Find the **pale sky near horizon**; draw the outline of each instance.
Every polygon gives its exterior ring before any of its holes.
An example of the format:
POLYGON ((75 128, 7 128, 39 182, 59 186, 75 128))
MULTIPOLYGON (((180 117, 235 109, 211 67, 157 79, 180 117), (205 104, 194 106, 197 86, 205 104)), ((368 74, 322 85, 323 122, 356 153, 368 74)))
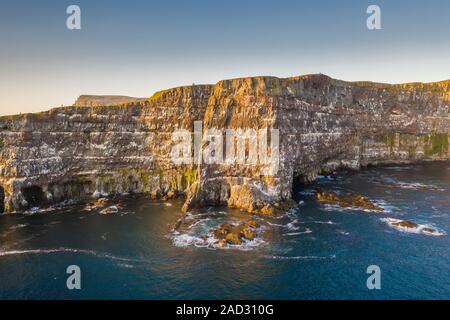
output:
POLYGON ((322 73, 342 80, 366 80, 391 83, 410 82, 428 82, 450 79, 450 1, 442 0, 419 1, 415 0, 348 0, 344 1, 324 0, 310 1, 288 0, 236 0, 218 1, 202 0, 190 1, 98 0, 94 1, 58 0, 17 0, 0 3, 0 115, 40 111, 62 105, 71 105, 80 94, 112 94, 142 97, 150 96, 157 90, 195 83, 214 83, 223 79, 261 75, 284 77, 313 73, 322 73), (81 7, 82 30, 67 30, 66 25, 66 8, 73 3, 81 7), (375 4, 381 7, 382 30, 369 31, 366 26, 368 4, 375 4))

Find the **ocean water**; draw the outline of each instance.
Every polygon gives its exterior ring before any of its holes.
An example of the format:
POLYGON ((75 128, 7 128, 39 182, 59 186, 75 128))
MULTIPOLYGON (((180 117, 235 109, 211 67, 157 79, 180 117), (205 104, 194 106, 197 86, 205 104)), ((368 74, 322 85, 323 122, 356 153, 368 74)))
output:
POLYGON ((450 299, 450 163, 431 163, 406 166, 371 167, 357 172, 342 172, 335 176, 323 176, 315 185, 297 186, 294 197, 299 206, 278 218, 256 218, 260 226, 257 239, 239 246, 225 249, 218 248, 209 236, 211 229, 223 222, 235 223, 248 219, 248 214, 225 208, 206 208, 203 212, 188 214, 187 225, 178 232, 170 232, 170 226, 180 217, 181 199, 171 202, 153 201, 145 198, 129 199, 119 212, 106 215, 99 214, 99 210, 87 211, 81 205, 48 211, 0 216, 0 299, 450 299), (383 206, 386 211, 379 213, 323 206, 312 200, 312 193, 317 187, 342 193, 359 192, 383 206), (81 270, 81 290, 68 290, 66 268, 70 265, 78 265, 81 270), (381 271, 381 290, 369 290, 365 282, 370 275, 366 273, 368 265, 378 265, 381 271), (389 225, 389 219, 410 220, 418 224, 419 228, 408 230, 397 229, 389 225), (437 230, 433 235, 421 231, 425 226, 437 230))

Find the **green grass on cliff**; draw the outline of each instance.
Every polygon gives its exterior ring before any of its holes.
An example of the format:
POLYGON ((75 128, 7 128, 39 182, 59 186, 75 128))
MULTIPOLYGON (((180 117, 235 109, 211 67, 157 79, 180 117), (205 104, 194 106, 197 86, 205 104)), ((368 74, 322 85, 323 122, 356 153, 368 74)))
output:
POLYGON ((434 134, 424 136, 425 152, 425 156, 439 155, 441 156, 447 153, 448 153, 449 143, 448 133, 432 133, 434 134))
POLYGON ((390 152, 392 153, 395 145, 396 138, 396 134, 394 133, 388 133, 390 134, 381 135, 377 136, 376 139, 377 142, 381 142, 385 144, 389 147, 390 152))

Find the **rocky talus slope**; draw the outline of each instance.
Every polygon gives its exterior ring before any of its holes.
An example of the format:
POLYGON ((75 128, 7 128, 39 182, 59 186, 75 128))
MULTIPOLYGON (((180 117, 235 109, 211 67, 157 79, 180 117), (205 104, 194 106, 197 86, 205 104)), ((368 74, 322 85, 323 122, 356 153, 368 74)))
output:
POLYGON ((259 77, 225 80, 213 85, 182 87, 159 92, 149 99, 128 101, 124 104, 101 106, 82 99, 74 106, 54 109, 46 112, 5 117, 0 117, 0 210, 7 212, 19 211, 69 200, 87 200, 93 197, 127 193, 148 193, 154 198, 183 193, 187 195, 184 210, 207 205, 226 205, 257 213, 270 213, 283 208, 290 199, 294 180, 312 181, 322 172, 345 168, 357 169, 364 165, 450 159, 448 136, 450 129, 450 81, 426 84, 418 83, 395 85, 366 82, 348 82, 332 79, 323 75, 309 75, 284 79, 272 77, 259 77), (255 165, 245 164, 175 164, 171 161, 172 133, 179 128, 193 131, 194 121, 203 121, 203 129, 279 129, 279 170, 270 175, 261 175, 261 169, 266 165, 258 161, 255 165), (85 106, 80 106, 81 101, 87 101, 85 106))

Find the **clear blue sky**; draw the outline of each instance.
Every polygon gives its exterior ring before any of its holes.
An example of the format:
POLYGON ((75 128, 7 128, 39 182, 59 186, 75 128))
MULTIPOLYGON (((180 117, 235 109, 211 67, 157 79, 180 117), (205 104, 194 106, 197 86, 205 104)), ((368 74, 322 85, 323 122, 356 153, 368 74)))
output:
POLYGON ((205 0, 124 1, 104 0, 73 1, 59 0, 17 0, 0 2, 0 115, 43 110, 55 106, 71 104, 79 94, 119 94, 135 96, 149 96, 156 90, 195 83, 214 83, 222 79, 256 75, 272 75, 282 77, 311 73, 322 73, 345 80, 368 80, 385 82, 436 81, 450 78, 450 1, 444 0, 417 1, 413 0, 343 0, 315 1, 285 0, 229 0, 225 1, 205 0), (82 12, 82 30, 72 32, 66 28, 66 7, 72 4, 80 5, 82 12), (366 28, 366 9, 369 4, 378 4, 382 11, 382 30, 370 31, 366 28))

